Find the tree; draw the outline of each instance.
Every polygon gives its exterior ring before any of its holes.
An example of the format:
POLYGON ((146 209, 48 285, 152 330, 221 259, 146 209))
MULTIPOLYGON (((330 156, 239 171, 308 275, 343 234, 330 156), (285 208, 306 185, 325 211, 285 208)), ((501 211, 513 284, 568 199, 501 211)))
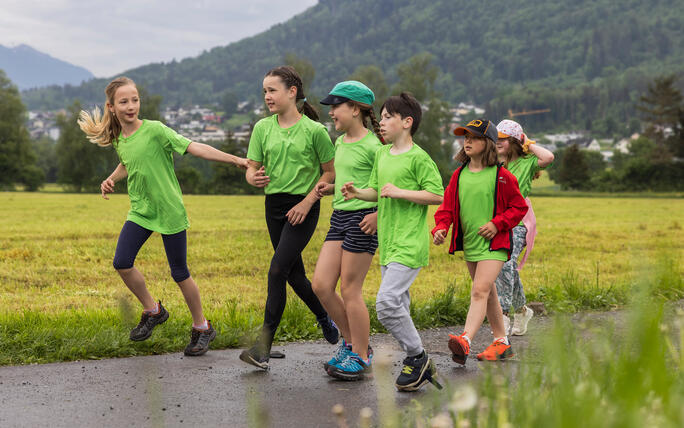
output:
POLYGON ((287 53, 284 58, 284 64, 294 67, 302 80, 302 85, 304 93, 308 98, 309 94, 309 90, 315 77, 315 69, 311 62, 307 59, 301 58, 293 53, 287 53))
POLYGON ((12 189, 15 183, 21 183, 25 185, 26 190, 36 191, 44 181, 44 173, 36 164, 36 157, 32 147, 29 134, 25 124, 25 108, 21 100, 18 90, 6 76, 4 71, 0 70, 0 189, 12 189))
POLYGON ((682 94, 675 86, 677 77, 673 74, 655 78, 652 84, 648 84, 647 94, 640 96, 640 102, 637 108, 642 113, 647 125, 646 134, 654 139, 660 150, 654 155, 668 161, 672 154, 676 154, 681 151, 680 126, 684 108, 682 104, 682 94), (670 136, 666 131, 669 127, 671 131, 670 136))
POLYGON ((350 77, 349 75, 349 80, 356 80, 362 82, 374 92, 375 98, 374 106, 378 109, 389 95, 389 87, 386 81, 383 71, 377 65, 365 65, 357 67, 350 77))
POLYGON ((434 64, 435 56, 429 53, 423 52, 412 57, 397 67, 397 73, 399 77, 399 81, 395 86, 393 91, 396 95, 401 92, 410 92, 416 99, 422 103, 427 101, 434 96, 434 84, 440 69, 434 64))
MULTIPOLYGON (((212 167, 214 171, 214 175, 209 185, 211 193, 224 194, 260 194, 262 190, 248 184, 245 179, 245 175, 244 171, 232 165, 228 165, 220 163, 213 163, 212 167)), ((228 132, 225 141, 218 149, 241 157, 245 157, 247 152, 249 138, 239 141, 235 139, 232 133, 228 132)))
POLYGON ((153 95, 149 93, 145 87, 138 86, 138 90, 140 98, 140 107, 139 116, 141 119, 145 119, 163 121, 160 112, 160 107, 163 99, 161 95, 153 95))
POLYGON ((556 180, 563 190, 572 189, 585 189, 589 182, 590 174, 583 152, 579 149, 578 145, 573 144, 564 150, 557 178, 556 180))
POLYGON ((230 118, 237 112, 238 98, 236 94, 230 91, 226 91, 223 95, 221 99, 221 103, 220 105, 224 113, 225 120, 230 118))

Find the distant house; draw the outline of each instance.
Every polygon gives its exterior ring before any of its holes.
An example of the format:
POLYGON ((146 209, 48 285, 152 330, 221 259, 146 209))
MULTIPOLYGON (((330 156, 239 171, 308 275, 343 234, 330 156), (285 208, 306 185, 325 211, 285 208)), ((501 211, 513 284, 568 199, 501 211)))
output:
POLYGON ((593 139, 589 144, 584 147, 587 150, 591 151, 595 151, 600 152, 601 150, 601 148, 599 142, 595 139, 593 139))

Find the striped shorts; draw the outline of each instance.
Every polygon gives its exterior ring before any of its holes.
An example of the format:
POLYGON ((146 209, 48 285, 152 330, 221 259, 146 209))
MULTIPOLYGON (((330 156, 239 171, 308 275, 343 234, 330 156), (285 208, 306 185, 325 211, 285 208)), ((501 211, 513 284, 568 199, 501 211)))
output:
POLYGON ((370 208, 352 211, 334 210, 330 220, 330 228, 324 241, 343 241, 342 245, 342 249, 354 253, 360 253, 367 252, 374 255, 378 245, 377 234, 368 235, 361 230, 359 224, 366 215, 376 212, 378 208, 370 208))

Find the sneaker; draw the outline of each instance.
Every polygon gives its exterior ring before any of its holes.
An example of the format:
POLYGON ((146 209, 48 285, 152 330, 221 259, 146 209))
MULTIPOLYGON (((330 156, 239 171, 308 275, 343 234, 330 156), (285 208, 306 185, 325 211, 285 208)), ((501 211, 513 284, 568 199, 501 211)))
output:
POLYGON ((324 336, 327 341, 332 344, 337 344, 340 336, 338 328, 334 322, 330 317, 326 315, 325 318, 321 318, 317 320, 317 321, 321 328, 324 336))
POLYGON ((452 353, 452 359, 453 361, 462 365, 465 365, 466 361, 469 351, 470 346, 467 340, 463 337, 465 333, 458 336, 454 335, 449 335, 449 339, 448 346, 452 353))
POLYGON ((341 362, 351 353, 352 353, 351 346, 347 345, 345 340, 343 339, 334 354, 330 360, 324 363, 324 368, 327 372, 328 368, 341 362))
POLYGON ((511 331, 511 335, 521 336, 525 334, 527 330, 528 323, 534 314, 533 310, 526 306, 524 306, 525 309, 523 313, 520 313, 515 315, 513 327, 511 331))
POLYGON ((395 383, 396 388, 400 391, 416 391, 422 387, 425 383, 430 382, 434 384, 438 389, 442 389, 441 385, 436 379, 436 368, 433 361, 428 356, 424 350, 421 355, 414 357, 408 357, 404 359, 402 370, 395 383))
MULTIPOLYGON (((511 327, 511 323, 509 315, 503 314, 504 330, 505 330, 504 333, 505 335, 509 335, 509 332, 511 327)), ((493 330, 490 330, 491 334, 494 334, 493 330)))
POLYGON ((168 311, 162 306, 161 301, 158 302, 159 308, 159 313, 154 315, 148 312, 143 312, 139 324, 130 331, 130 340, 135 341, 143 341, 147 339, 151 336, 154 327, 165 322, 169 317, 168 311))
POLYGON ((371 372, 371 364, 372 358, 370 355, 368 364, 356 353, 349 351, 346 358, 334 365, 330 365, 327 370, 329 375, 335 378, 348 381, 354 381, 363 379, 365 375, 371 372))
POLYGON ((199 356, 205 354, 209 349, 209 343, 214 340, 217 334, 210 321, 207 320, 208 329, 204 330, 199 330, 193 327, 191 333, 191 341, 186 347, 184 353, 187 356, 199 356))
POLYGON ((264 370, 269 370, 269 363, 268 365, 269 358, 269 353, 265 353, 261 351, 259 345, 255 345, 249 349, 242 352, 239 357, 242 361, 255 366, 264 370))
POLYGON ((499 339, 495 340, 492 344, 487 347, 485 351, 477 355, 477 359, 481 361, 485 360, 490 361, 495 361, 507 359, 512 358, 514 355, 512 348, 510 344, 506 345, 504 342, 504 337, 499 339))

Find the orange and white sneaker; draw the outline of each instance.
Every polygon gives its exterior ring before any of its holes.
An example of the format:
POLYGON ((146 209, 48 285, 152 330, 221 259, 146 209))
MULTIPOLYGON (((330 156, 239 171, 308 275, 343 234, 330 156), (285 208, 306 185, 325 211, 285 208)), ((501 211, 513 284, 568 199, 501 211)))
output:
POLYGON ((477 359, 481 361, 483 360, 492 361, 502 360, 512 358, 514 355, 510 343, 507 345, 504 338, 496 339, 492 344, 487 347, 485 351, 477 355, 477 359))
POLYGON ((458 336, 454 335, 449 335, 449 341, 448 346, 452 353, 452 359, 453 361, 462 365, 465 365, 467 357, 469 353, 470 346, 468 341, 464 338, 465 332, 458 336))

